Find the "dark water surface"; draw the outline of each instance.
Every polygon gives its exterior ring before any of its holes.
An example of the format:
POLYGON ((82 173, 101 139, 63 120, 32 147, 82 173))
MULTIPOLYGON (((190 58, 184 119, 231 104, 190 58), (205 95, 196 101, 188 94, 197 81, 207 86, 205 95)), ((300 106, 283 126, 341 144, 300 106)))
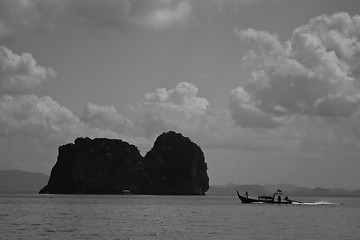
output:
POLYGON ((265 239, 270 240, 289 239, 293 240, 314 239, 360 239, 360 198, 320 198, 298 199, 308 203, 292 205, 242 204, 235 196, 146 196, 124 195, 120 196, 38 195, 0 195, 0 239, 224 239, 265 239))

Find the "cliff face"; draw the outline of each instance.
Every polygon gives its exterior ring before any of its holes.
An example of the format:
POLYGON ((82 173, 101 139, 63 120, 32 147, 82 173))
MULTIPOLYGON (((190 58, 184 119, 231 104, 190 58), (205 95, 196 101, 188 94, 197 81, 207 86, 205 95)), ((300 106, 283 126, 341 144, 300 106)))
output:
POLYGON ((175 132, 168 132, 161 135, 157 138, 152 149, 143 158, 136 147, 120 140, 80 138, 76 139, 74 144, 69 144, 59 147, 59 153, 57 161, 51 172, 51 175, 47 186, 40 190, 40 193, 87 194, 119 194, 128 189, 137 194, 180 194, 203 195, 209 189, 209 179, 207 173, 207 167, 203 153, 199 147, 189 139, 175 132))
POLYGON ((156 140, 152 149, 148 152, 143 160, 146 175, 145 177, 146 181, 140 181, 139 188, 140 192, 155 194, 175 194, 184 195, 188 194, 195 195, 203 195, 209 188, 209 179, 207 173, 207 165, 202 151, 199 146, 194 143, 188 138, 182 136, 181 134, 173 132, 167 132, 159 136, 156 140))
POLYGON ((51 175, 47 186, 42 189, 40 193, 87 194, 119 194, 125 189, 129 189, 133 184, 131 177, 132 171, 137 163, 143 158, 136 147, 120 140, 100 139, 79 138, 75 140, 75 144, 69 144, 59 147, 59 153, 57 161, 51 172, 51 175))

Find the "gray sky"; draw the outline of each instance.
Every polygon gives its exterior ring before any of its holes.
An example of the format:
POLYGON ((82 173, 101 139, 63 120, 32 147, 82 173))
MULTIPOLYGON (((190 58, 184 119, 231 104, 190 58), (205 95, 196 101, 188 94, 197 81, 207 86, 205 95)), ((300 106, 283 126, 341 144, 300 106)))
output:
POLYGON ((360 0, 103 0, 0 0, 0 169, 18 169, 49 173, 57 158, 57 146, 71 142, 78 136, 120 138, 137 145, 143 154, 150 149, 156 136, 165 131, 175 130, 190 138, 202 147, 206 157, 211 184, 224 184, 228 183, 249 184, 288 183, 306 186, 360 188, 360 49, 360 0))

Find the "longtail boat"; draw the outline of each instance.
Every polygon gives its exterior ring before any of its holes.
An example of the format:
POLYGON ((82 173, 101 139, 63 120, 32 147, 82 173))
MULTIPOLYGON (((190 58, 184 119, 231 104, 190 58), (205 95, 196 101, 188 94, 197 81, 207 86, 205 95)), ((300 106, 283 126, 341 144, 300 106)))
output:
POLYGON ((272 195, 273 196, 268 196, 264 195, 258 196, 258 199, 250 198, 248 196, 244 196, 240 195, 238 191, 237 192, 238 197, 241 201, 243 203, 260 203, 279 204, 286 204, 301 203, 298 201, 290 200, 287 196, 284 198, 282 198, 282 194, 284 194, 279 190, 272 195))

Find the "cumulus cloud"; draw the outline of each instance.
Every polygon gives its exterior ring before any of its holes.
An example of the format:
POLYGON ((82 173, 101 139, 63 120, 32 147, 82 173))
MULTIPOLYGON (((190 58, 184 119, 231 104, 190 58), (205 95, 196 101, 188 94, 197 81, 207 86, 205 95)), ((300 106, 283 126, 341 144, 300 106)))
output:
POLYGON ((0 93, 28 93, 34 90, 44 83, 56 77, 55 71, 50 68, 46 68, 38 65, 36 61, 30 53, 24 53, 20 55, 15 54, 9 49, 4 46, 0 46, 0 93))
POLYGON ((195 85, 187 82, 181 82, 173 89, 167 90, 164 88, 157 89, 151 93, 145 94, 145 99, 144 103, 145 105, 153 103, 163 106, 165 108, 176 110, 185 111, 190 114, 192 113, 196 113, 200 114, 204 112, 209 104, 207 99, 197 97, 198 89, 195 85))
POLYGON ((145 98, 143 101, 133 108, 139 119, 137 124, 139 125, 144 133, 149 136, 159 132, 172 129, 179 130, 194 129, 199 125, 202 118, 206 113, 209 104, 207 100, 208 99, 197 97, 198 90, 196 86, 190 83, 184 82, 180 82, 175 88, 167 90, 164 88, 160 88, 151 93, 145 94, 145 98))
POLYGON ((266 128, 273 128, 277 127, 281 125, 281 121, 279 119, 278 121, 262 111, 255 107, 256 104, 252 100, 249 95, 243 88, 240 87, 232 91, 230 98, 229 109, 231 113, 231 117, 234 119, 237 124, 245 128, 249 127, 266 128))
POLYGON ((46 83, 55 78, 57 74, 50 68, 46 68, 39 65, 30 53, 16 54, 4 46, 0 46, 0 138, 8 139, 16 137, 38 141, 47 146, 55 146, 69 142, 80 136, 120 138, 125 139, 131 142, 136 142, 145 143, 142 139, 132 139, 131 137, 134 127, 131 121, 121 116, 113 106, 99 106, 94 104, 88 103, 83 114, 80 119, 68 109, 55 102, 51 97, 47 96, 39 97, 33 94, 46 83), (128 139, 122 134, 128 134, 128 139))
POLYGON ((56 73, 51 68, 47 68, 37 65, 36 61, 30 53, 16 54, 4 46, 0 46, 0 137, 5 138, 17 137, 39 141, 46 145, 54 146, 68 142, 79 136, 102 137, 111 137, 115 138, 119 137, 121 133, 131 128, 131 122, 123 117, 111 106, 105 106, 103 107, 88 103, 81 119, 74 114, 68 109, 55 102, 51 97, 47 96, 39 97, 30 93, 34 92, 46 82, 56 77, 56 73))
POLYGON ((49 141, 52 142, 58 142, 68 138, 76 133, 80 126, 79 118, 74 115, 71 111, 66 108, 61 106, 49 97, 38 97, 34 95, 20 95, 16 96, 4 95, 0 97, 0 134, 7 137, 12 136, 26 136, 32 138, 42 139, 45 143, 49 141))
POLYGON ((97 137, 120 138, 134 143, 136 142, 143 143, 144 141, 140 138, 132 138, 131 132, 128 134, 124 134, 131 130, 133 126, 129 120, 123 118, 113 107, 104 106, 99 106, 92 104, 87 104, 84 113, 81 118, 77 117, 72 111, 67 108, 62 106, 48 96, 39 97, 31 94, 26 94, 22 95, 4 95, 0 96, 0 137, 5 138, 20 137, 26 139, 32 139, 42 143, 43 145, 52 147, 71 142, 78 137, 97 137))
POLYGON ((360 50, 360 16, 350 16, 346 13, 338 13, 330 16, 319 16, 309 21, 308 25, 297 28, 290 39, 284 43, 280 42, 277 36, 266 32, 252 29, 242 30, 237 29, 236 33, 240 39, 253 45, 252 50, 244 57, 245 63, 256 68, 251 78, 245 86, 240 87, 231 94, 229 107, 233 118, 239 126, 248 127, 265 126, 274 127, 274 121, 300 115, 325 117, 326 118, 348 118, 358 110, 360 105, 360 83, 359 76, 360 66, 359 62, 360 50))
POLYGON ((119 113, 117 111, 114 106, 99 106, 91 103, 87 103, 84 111, 80 119, 91 127, 95 128, 112 130, 119 133, 130 132, 133 127, 133 123, 129 120, 125 118, 119 113))
POLYGON ((136 117, 134 123, 135 129, 137 130, 136 134, 144 137, 150 139, 162 132, 172 130, 178 131, 189 137, 203 147, 210 149, 218 148, 225 149, 241 149, 249 151, 259 151, 262 149, 277 148, 277 146, 273 146, 275 142, 268 139, 264 141, 258 139, 263 135, 256 132, 252 132, 242 129, 234 129, 231 117, 227 109, 217 109, 211 108, 207 99, 198 96, 198 88, 193 84, 186 82, 182 82, 171 89, 159 88, 150 93, 145 94, 144 100, 132 108, 136 117))

